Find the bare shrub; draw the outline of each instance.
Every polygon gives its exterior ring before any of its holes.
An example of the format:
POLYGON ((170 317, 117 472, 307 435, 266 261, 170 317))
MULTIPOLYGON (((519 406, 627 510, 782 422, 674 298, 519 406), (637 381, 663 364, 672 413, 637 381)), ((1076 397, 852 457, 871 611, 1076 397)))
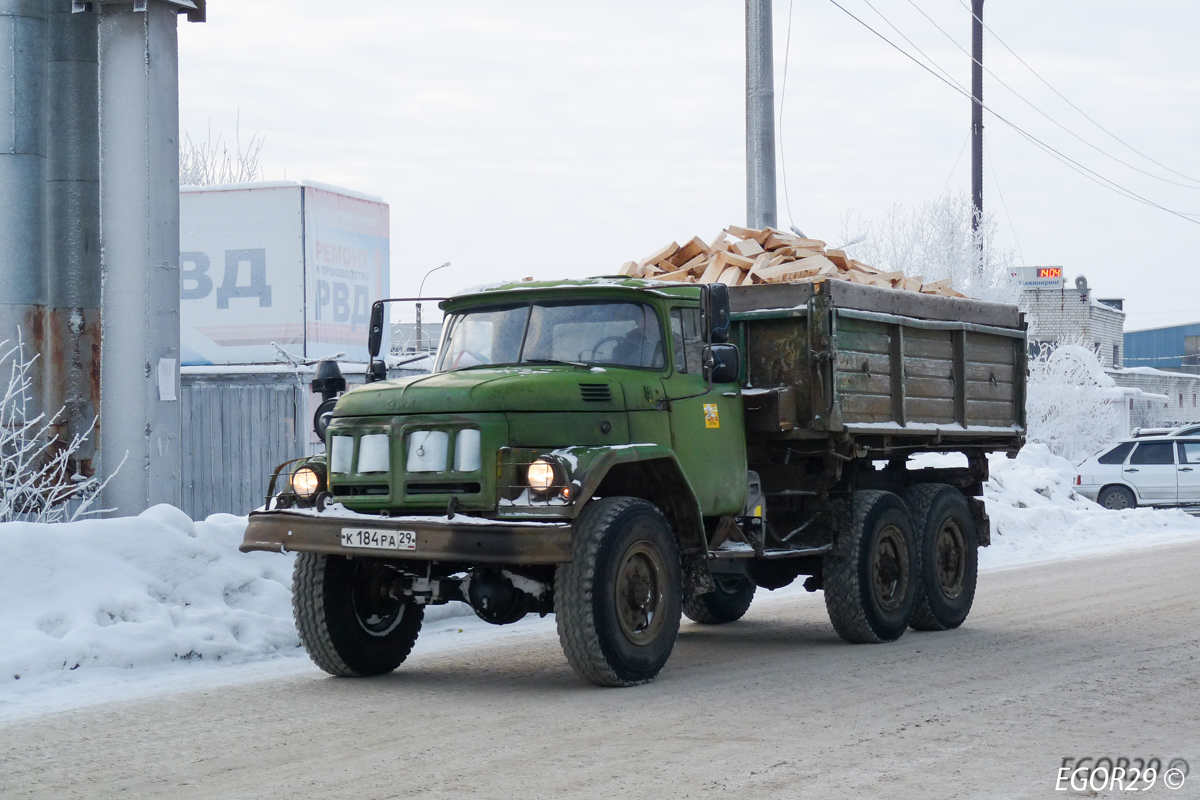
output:
POLYGON ((83 433, 76 433, 69 441, 58 438, 52 430, 63 409, 48 417, 45 413, 33 414, 31 396, 33 381, 31 373, 38 356, 26 359, 22 341, 18 337, 18 342, 11 346, 7 340, 0 342, 0 364, 9 363, 9 375, 0 400, 0 521, 65 522, 102 511, 92 508, 107 482, 75 472, 75 455, 96 426, 95 418, 83 433))
POLYGON ((235 130, 233 150, 223 141, 220 133, 214 141, 210 128, 204 141, 196 144, 185 131, 180 149, 179 166, 179 182, 181 186, 205 186, 222 184, 251 182, 263 178, 263 171, 258 160, 264 139, 259 135, 253 134, 244 151, 240 143, 240 121, 235 130))

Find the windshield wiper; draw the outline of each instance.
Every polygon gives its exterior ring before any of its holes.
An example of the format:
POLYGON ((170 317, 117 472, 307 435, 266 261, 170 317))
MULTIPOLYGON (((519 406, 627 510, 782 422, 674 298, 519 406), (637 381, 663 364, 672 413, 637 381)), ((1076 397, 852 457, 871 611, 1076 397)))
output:
POLYGON ((570 361, 558 359, 526 359, 521 362, 523 364, 560 364, 578 367, 586 369, 590 369, 589 365, 582 362, 570 361))

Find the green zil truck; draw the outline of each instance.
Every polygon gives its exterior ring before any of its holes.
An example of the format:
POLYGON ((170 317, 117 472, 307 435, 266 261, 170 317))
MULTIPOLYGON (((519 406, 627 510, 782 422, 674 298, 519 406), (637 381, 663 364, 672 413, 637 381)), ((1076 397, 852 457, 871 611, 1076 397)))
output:
POLYGON ((405 660, 417 639, 426 606, 461 600, 494 625, 554 612, 566 660, 581 677, 601 686, 629 686, 653 679, 668 661, 684 614, 699 624, 729 624, 746 613, 757 588, 778 589, 803 576, 805 589, 823 592, 832 626, 849 643, 888 642, 906 631, 955 629, 968 616, 976 588, 978 547, 989 544, 989 524, 981 498, 991 451, 1014 453, 1023 445, 1027 346, 1024 322, 1016 307, 868 287, 842 281, 736 287, 599 278, 513 284, 462 294, 441 302, 446 315, 433 373, 390 381, 377 358, 385 316, 382 300, 371 311, 369 383, 347 390, 335 363, 321 364, 312 388, 326 397, 314 421, 326 452, 277 469, 264 508, 251 514, 242 549, 295 553, 294 611, 302 643, 318 666, 336 676, 369 676, 393 671, 405 660), (912 455, 955 452, 954 467, 917 468, 912 455))

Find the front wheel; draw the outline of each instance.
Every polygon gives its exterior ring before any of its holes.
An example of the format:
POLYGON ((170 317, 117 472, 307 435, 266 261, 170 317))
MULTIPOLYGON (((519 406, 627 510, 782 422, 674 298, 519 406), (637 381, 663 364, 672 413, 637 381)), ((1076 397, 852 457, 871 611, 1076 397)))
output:
POLYGON ((570 666, 584 679, 601 686, 629 686, 653 680, 671 655, 681 621, 682 569, 674 535, 662 514, 649 502, 633 497, 612 497, 590 502, 576 521, 572 545, 572 562, 558 566, 555 581, 555 610, 559 639, 570 666))
POLYGON ((897 495, 883 491, 858 491, 853 494, 848 530, 840 530, 837 535, 844 538, 833 552, 825 556, 823 567, 825 600, 830 619, 839 636, 851 643, 872 643, 892 641, 902 635, 909 623, 915 601, 917 556, 914 533, 907 508, 897 495))
POLYGON ((302 645, 316 665, 333 676, 364 677, 392 672, 407 658, 419 634, 425 608, 403 597, 394 597, 391 570, 373 560, 303 552, 297 555, 293 583, 293 610, 302 645))

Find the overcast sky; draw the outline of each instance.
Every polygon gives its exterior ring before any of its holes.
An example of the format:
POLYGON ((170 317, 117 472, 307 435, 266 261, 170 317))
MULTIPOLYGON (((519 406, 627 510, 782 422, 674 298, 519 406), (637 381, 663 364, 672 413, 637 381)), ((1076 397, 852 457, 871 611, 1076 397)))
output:
MULTIPOLYGON (((266 178, 314 179, 382 196, 391 206, 393 293, 414 292, 425 271, 449 259, 454 265, 429 277, 427 296, 506 278, 604 275, 672 240, 714 236, 724 225, 744 223, 744 3, 739 0, 638 1, 450 0, 434 3, 375 0, 338 4, 312 0, 211 2, 206 24, 180 23, 181 127, 197 140, 210 128, 232 137, 239 112, 242 139, 260 133, 266 178)), ((1164 207, 1200 214, 1200 4, 1190 0, 988 0, 984 20, 995 34, 985 37, 985 102, 994 111, 1091 170, 1164 207), (1001 45, 996 36, 1095 121, 1168 169, 1157 166, 1110 137, 1060 99, 1001 45), (1158 177, 1146 176, 1092 149, 1096 147, 1158 177), (1040 114, 1000 84, 1001 80, 1045 113, 1040 114)), ((794 0, 786 99, 782 95, 790 3, 774 2, 776 103, 787 167, 779 170, 780 222, 832 243, 842 241, 846 219, 876 219, 896 205, 909 205, 970 188, 969 101, 925 72, 826 0, 794 0)), ((996 213, 1002 245, 1018 252, 1017 264, 1063 266, 1070 279, 1084 273, 1099 297, 1126 297, 1127 330, 1200 320, 1200 225, 1111 193, 1052 158, 988 114, 985 208, 996 213)), ((921 12, 970 49, 969 0, 870 0, 837 1, 915 56, 917 46, 966 87, 971 63, 921 12)))

